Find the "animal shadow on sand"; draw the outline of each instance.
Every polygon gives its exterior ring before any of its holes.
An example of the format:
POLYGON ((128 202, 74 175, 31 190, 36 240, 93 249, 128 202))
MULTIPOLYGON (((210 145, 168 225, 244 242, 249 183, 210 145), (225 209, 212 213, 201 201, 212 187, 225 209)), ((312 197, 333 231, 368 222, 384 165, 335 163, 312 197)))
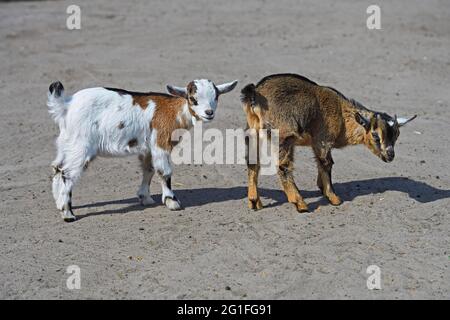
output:
MULTIPOLYGON (((427 203, 436 201, 442 199, 450 198, 450 190, 442 190, 431 186, 425 183, 402 177, 386 177, 382 178, 335 183, 334 186, 337 194, 345 201, 351 201, 357 197, 372 194, 379 194, 389 191, 398 191, 409 195, 409 197, 421 203, 427 203)), ((206 205, 210 203, 217 203, 235 200, 241 200, 246 198, 247 194, 247 187, 239 186, 240 187, 222 188, 210 188, 188 189, 175 190, 177 196, 181 201, 185 208, 206 205)), ((116 209, 109 209, 101 211, 77 215, 78 220, 84 218, 91 216, 117 214, 123 214, 135 211, 141 211, 146 208, 139 204, 137 198, 126 199, 100 202, 73 207, 74 209, 95 208, 111 205, 120 205, 129 204, 131 205, 116 209)), ((264 206, 264 208, 276 207, 287 201, 285 194, 281 190, 273 189, 259 188, 260 194, 262 198, 273 199, 272 203, 264 206)), ((311 212, 321 206, 328 205, 328 201, 322 197, 319 191, 300 190, 302 195, 306 199, 319 197, 319 200, 308 204, 311 212)), ((156 206, 161 206, 160 200, 162 195, 157 194, 152 196, 156 201, 156 206)))

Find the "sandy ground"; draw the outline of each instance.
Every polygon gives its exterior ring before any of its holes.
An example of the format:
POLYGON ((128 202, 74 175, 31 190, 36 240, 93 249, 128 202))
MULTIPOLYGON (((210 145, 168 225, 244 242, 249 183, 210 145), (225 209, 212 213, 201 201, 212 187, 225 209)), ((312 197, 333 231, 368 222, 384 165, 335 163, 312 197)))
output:
MULTIPOLYGON (((99 1, 76 1, 82 9, 82 30, 68 31, 65 26, 67 6, 75 1, 23 2, 0 3, 0 297, 8 299, 149 298, 263 298, 359 298, 370 299, 401 298, 449 298, 450 286, 450 204, 449 143, 450 7, 447 0, 377 1, 382 10, 382 30, 366 29, 367 1, 218 1, 99 1), (299 215, 286 200, 274 175, 261 178, 264 209, 255 213, 246 208, 246 168, 241 165, 184 165, 176 167, 173 179, 177 195, 187 209, 172 213, 160 205, 146 209, 138 205, 135 196, 140 178, 137 158, 100 159, 93 163, 74 191, 74 205, 79 221, 69 224, 62 221, 50 194, 50 164, 55 154, 54 139, 59 131, 49 117, 45 103, 48 84, 61 79, 69 93, 90 86, 114 86, 139 91, 162 91, 167 83, 182 85, 195 78, 206 77, 218 82, 240 79, 238 89, 221 98, 216 120, 206 126, 223 129, 243 127, 245 120, 239 101, 239 88, 268 74, 291 71, 336 88, 376 110, 407 116, 418 114, 418 119, 402 130, 393 164, 385 164, 361 146, 335 152, 334 186, 346 202, 338 208, 327 205, 315 186, 316 168, 309 148, 296 150, 297 182, 313 212, 299 215), (81 290, 66 289, 66 267, 75 264, 81 267, 81 290), (381 267, 382 290, 370 291, 366 286, 368 265, 381 267)), ((155 200, 160 201, 159 182, 151 187, 155 200)))

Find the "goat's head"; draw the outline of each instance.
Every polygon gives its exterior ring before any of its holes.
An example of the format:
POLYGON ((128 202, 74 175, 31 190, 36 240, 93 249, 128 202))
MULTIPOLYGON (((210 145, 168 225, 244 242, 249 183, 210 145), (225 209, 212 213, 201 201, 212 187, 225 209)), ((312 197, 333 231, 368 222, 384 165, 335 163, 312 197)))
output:
POLYGON ((195 80, 189 83, 186 88, 167 85, 167 89, 170 94, 188 99, 187 100, 189 108, 193 114, 204 121, 211 121, 214 117, 217 106, 219 95, 229 92, 235 88, 237 84, 237 81, 227 83, 216 86, 212 81, 204 79, 200 80, 195 80))
POLYGON ((364 143, 371 151, 385 162, 389 162, 393 161, 395 154, 394 147, 400 133, 400 128, 417 117, 416 115, 410 118, 402 118, 392 117, 384 113, 368 113, 364 115, 360 113, 355 113, 355 120, 366 129, 364 143))

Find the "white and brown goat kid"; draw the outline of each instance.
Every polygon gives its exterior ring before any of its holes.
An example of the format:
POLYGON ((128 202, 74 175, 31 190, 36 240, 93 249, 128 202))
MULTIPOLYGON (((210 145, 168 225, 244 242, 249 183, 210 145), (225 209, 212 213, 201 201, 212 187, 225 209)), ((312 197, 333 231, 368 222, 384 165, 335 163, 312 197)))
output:
POLYGON ((154 204, 149 188, 151 180, 155 172, 161 177, 162 193, 162 202, 171 210, 181 209, 181 205, 171 189, 172 166, 170 160, 170 154, 174 144, 171 140, 172 132, 177 129, 190 129, 196 121, 209 121, 214 118, 219 96, 232 90, 236 86, 237 81, 216 86, 212 81, 203 79, 190 82, 186 88, 171 86, 166 87, 170 94, 158 93, 141 93, 109 88, 89 88, 77 92, 72 96, 64 96, 64 86, 58 81, 50 85, 47 104, 51 115, 60 128, 60 134, 57 139, 57 156, 52 165, 55 173, 52 186, 57 208, 62 211, 62 218, 67 221, 75 220, 71 207, 72 189, 84 170, 96 156, 122 156, 138 154, 142 164, 143 174, 142 182, 137 194, 142 205, 154 204))

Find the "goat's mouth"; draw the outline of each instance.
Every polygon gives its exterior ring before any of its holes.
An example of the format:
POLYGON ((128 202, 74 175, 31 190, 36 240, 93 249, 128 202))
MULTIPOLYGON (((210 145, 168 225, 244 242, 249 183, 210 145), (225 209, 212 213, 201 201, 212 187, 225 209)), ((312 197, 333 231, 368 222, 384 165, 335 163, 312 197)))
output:
POLYGON ((380 157, 382 160, 383 161, 386 163, 389 163, 393 161, 394 159, 394 157, 384 156, 386 155, 380 155, 380 157))
POLYGON ((214 119, 214 116, 208 116, 210 117, 206 116, 199 116, 206 122, 208 122, 214 119))

